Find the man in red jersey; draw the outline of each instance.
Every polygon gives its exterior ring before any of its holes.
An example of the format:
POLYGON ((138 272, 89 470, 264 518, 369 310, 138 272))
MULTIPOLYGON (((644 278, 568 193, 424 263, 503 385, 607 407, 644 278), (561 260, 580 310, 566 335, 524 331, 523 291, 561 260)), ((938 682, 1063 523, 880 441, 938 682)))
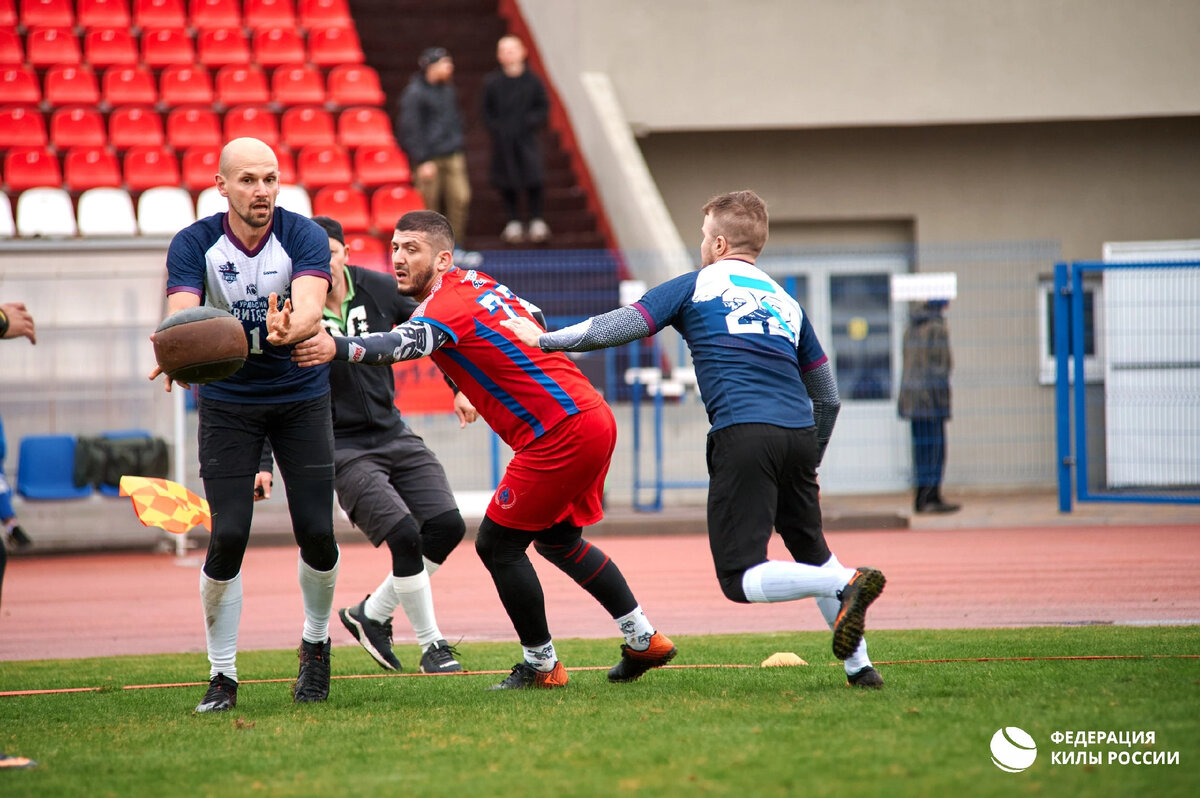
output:
POLYGON ((609 671, 610 682, 634 681, 649 669, 666 664, 676 653, 675 645, 651 625, 615 563, 582 536, 582 528, 602 519, 602 491, 617 436, 610 407, 565 355, 523 348, 499 323, 505 318, 531 318, 532 307, 481 271, 458 269, 453 263, 454 234, 444 216, 432 211, 415 211, 398 220, 391 245, 399 292, 421 302, 409 320, 388 332, 356 337, 315 336, 294 349, 293 358, 300 366, 315 366, 335 359, 377 366, 429 356, 458 386, 492 428, 515 452, 492 499, 476 540, 476 550, 489 571, 524 649, 524 658, 495 689, 564 686, 568 677, 555 653, 547 622, 542 587, 526 552, 530 545, 587 591, 612 615, 625 638, 621 661, 609 671))

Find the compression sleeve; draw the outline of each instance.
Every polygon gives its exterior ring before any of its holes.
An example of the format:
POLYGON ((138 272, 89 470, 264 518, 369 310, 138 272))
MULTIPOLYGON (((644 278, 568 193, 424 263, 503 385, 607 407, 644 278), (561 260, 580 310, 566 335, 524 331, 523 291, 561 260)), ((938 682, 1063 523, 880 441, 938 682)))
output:
POLYGON ((425 321, 411 319, 387 332, 373 333, 362 336, 334 337, 336 351, 333 359, 373 365, 385 365, 408 360, 413 360, 430 355, 435 350, 453 339, 447 331, 425 321))
POLYGON ((840 398, 836 382, 830 364, 826 361, 817 367, 802 373, 802 379, 813 405, 813 414, 816 425, 819 448, 818 465, 822 460, 840 410, 840 398))
POLYGON ((596 316, 574 325, 541 335, 538 344, 545 351, 589 351, 625 344, 649 336, 651 332, 645 317, 632 306, 625 306, 615 310, 596 316))

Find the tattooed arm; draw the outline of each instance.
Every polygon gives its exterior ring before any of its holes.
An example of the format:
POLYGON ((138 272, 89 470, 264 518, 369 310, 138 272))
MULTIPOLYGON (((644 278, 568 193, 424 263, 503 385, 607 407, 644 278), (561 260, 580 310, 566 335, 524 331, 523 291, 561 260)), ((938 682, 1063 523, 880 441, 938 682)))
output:
POLYGON ((413 360, 430 355, 434 351, 452 339, 446 331, 427 322, 410 319, 388 332, 368 334, 364 336, 334 337, 323 332, 295 346, 292 355, 293 361, 302 366, 312 366, 337 360, 374 365, 386 365, 402 361, 413 360))

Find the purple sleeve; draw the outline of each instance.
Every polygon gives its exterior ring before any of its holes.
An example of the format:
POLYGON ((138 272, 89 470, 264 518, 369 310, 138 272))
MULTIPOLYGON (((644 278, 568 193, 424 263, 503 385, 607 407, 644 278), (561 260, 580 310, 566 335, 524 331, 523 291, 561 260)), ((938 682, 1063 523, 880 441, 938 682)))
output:
POLYGON ((674 323, 682 309, 690 302, 694 293, 698 272, 691 272, 672 279, 651 289, 640 299, 632 305, 645 319, 652 334, 674 323))

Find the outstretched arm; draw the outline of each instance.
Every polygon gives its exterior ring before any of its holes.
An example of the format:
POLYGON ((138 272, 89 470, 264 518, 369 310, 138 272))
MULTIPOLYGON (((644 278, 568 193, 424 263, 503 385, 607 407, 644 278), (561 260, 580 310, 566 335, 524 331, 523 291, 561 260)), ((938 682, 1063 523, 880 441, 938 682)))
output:
POLYGON ((409 320, 387 332, 356 336, 335 338, 324 332, 298 344, 293 348, 292 360, 301 366, 313 366, 337 360, 374 365, 386 365, 427 356, 452 339, 446 331, 425 321, 409 320))
POLYGON ((621 345, 649 336, 651 331, 645 317, 633 306, 625 306, 553 332, 544 332, 527 319, 504 319, 500 323, 515 333, 522 342, 530 346, 537 346, 546 351, 589 351, 621 345))

